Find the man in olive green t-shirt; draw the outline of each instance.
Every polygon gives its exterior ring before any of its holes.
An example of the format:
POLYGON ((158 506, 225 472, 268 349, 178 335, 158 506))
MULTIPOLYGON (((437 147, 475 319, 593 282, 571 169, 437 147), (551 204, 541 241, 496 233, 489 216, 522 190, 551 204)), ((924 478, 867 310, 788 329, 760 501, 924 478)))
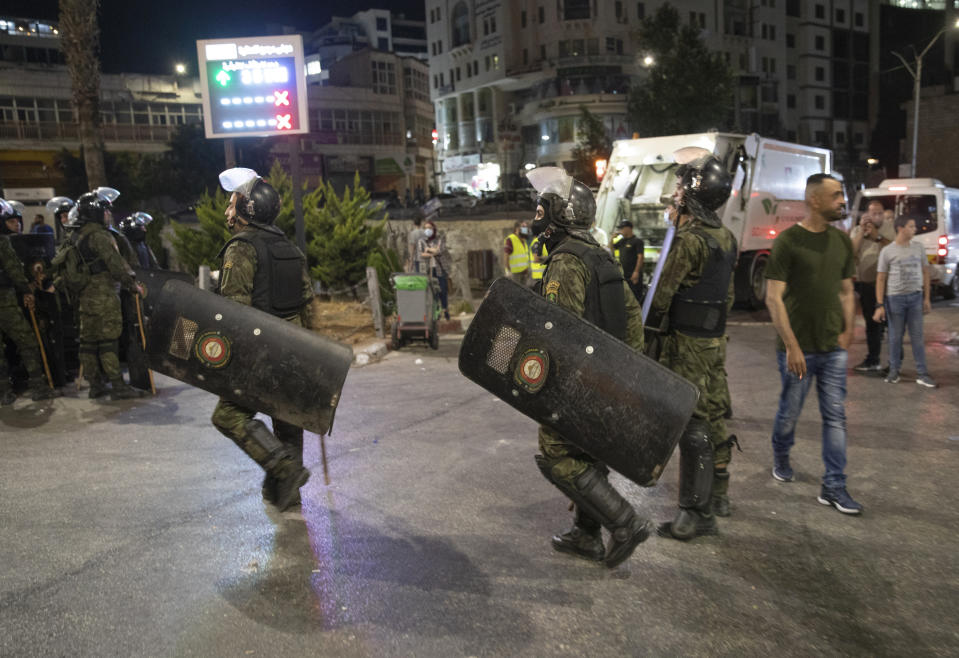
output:
POLYGON ((855 307, 853 281, 855 266, 850 237, 829 224, 842 218, 845 201, 841 183, 829 174, 815 174, 807 179, 805 198, 807 213, 801 222, 782 232, 774 243, 766 269, 767 286, 766 303, 779 336, 777 348, 782 388, 772 436, 774 462, 773 477, 780 482, 793 481, 793 471, 789 462, 789 452, 794 442, 796 424, 813 377, 818 380, 817 389, 822 420, 822 454, 826 468, 818 501, 847 514, 859 514, 863 507, 846 492, 846 429, 845 408, 847 352, 853 333, 855 307))

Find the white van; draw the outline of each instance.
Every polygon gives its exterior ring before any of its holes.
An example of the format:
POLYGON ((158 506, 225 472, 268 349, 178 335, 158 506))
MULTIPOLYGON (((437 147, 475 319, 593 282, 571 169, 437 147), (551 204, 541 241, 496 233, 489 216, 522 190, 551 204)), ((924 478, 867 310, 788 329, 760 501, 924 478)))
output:
POLYGON ((735 275, 737 300, 758 308, 764 306, 765 284, 764 272, 772 242, 779 233, 802 219, 805 213, 804 196, 806 177, 816 173, 831 173, 833 153, 827 149, 783 142, 754 134, 706 133, 615 141, 606 173, 597 195, 597 225, 611 236, 620 220, 627 219, 633 222, 635 234, 645 241, 645 266, 649 274, 657 260, 667 227, 664 212, 674 192, 676 183, 673 153, 682 147, 697 146, 707 149, 719 158, 733 175, 733 190, 729 200, 716 213, 736 237, 740 251, 735 275))
POLYGON ((940 180, 929 178, 910 179, 886 179, 876 188, 863 189, 858 192, 852 211, 852 219, 855 224, 870 202, 877 200, 881 202, 886 210, 892 210, 894 217, 906 216, 915 220, 916 228, 915 240, 923 244, 931 266, 930 275, 933 288, 948 299, 952 299, 959 295, 959 206, 959 189, 946 187, 940 180))

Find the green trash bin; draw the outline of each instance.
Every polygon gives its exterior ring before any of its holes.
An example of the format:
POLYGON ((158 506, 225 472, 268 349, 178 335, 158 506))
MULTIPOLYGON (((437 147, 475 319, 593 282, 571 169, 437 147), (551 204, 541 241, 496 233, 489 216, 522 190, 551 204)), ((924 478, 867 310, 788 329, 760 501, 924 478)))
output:
POLYGON ((434 349, 438 349, 438 326, 441 310, 437 294, 438 283, 426 274, 396 272, 391 275, 391 281, 395 292, 396 302, 396 315, 393 322, 391 335, 392 349, 398 349, 412 341, 425 341, 434 349))

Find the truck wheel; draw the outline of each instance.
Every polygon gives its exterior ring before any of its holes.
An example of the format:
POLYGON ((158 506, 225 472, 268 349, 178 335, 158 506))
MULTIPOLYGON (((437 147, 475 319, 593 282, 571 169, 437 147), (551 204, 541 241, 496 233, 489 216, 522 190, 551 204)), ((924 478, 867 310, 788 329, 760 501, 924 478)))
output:
POLYGON ((398 350, 401 346, 400 339, 398 333, 398 323, 394 321, 391 331, 391 343, 390 348, 393 350, 398 350))
POLYGON ((438 326, 438 322, 434 321, 431 325, 430 330, 429 342, 429 346, 434 350, 438 350, 439 344, 438 326))
POLYGON ((764 275, 768 259, 768 253, 758 253, 754 256, 750 266, 749 273, 748 303, 751 308, 757 310, 765 308, 766 280, 764 275))
POLYGON ((943 297, 948 300, 955 299, 959 294, 959 272, 955 272, 953 277, 949 285, 943 286, 942 289, 943 297))

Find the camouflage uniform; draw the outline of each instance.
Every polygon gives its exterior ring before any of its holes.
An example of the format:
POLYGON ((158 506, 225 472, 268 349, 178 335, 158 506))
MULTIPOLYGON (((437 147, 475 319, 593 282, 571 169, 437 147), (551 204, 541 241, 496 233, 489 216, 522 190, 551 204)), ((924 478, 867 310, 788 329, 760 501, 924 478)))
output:
MULTIPOLYGON (((0 348, 5 336, 16 344, 21 360, 29 375, 31 389, 35 392, 43 391, 47 387, 41 365, 41 360, 34 332, 24 316, 18 300, 18 294, 27 294, 31 292, 21 261, 14 250, 7 235, 0 234, 0 348)), ((0 397, 8 403, 13 401, 6 359, 0 353, 0 397)))
POLYGON ((91 385, 91 398, 104 391, 101 383, 101 372, 113 385, 115 391, 125 390, 118 354, 118 339, 122 330, 122 317, 120 301, 117 291, 117 283, 132 293, 136 293, 136 283, 133 270, 120 254, 112 235, 102 224, 91 222, 74 232, 70 239, 79 247, 88 267, 95 263, 103 263, 104 270, 91 274, 89 281, 79 293, 77 307, 79 323, 79 360, 91 385), (90 255, 96 256, 91 264, 90 255))
MULTIPOLYGON (((731 444, 727 441, 724 416, 729 405, 729 395, 725 372, 726 336, 712 337, 692 337, 677 331, 671 331, 663 338, 659 361, 697 386, 700 396, 692 417, 705 420, 709 424, 714 464, 723 466, 714 473, 713 497, 726 496, 728 477, 725 467, 731 459, 731 444)), ((735 248, 735 238, 726 227, 711 227, 694 218, 677 229, 652 302, 653 313, 666 315, 675 294, 698 283, 709 256, 710 251, 705 239, 697 232, 703 232, 713 237, 724 251, 735 248)), ((730 276, 727 298, 727 311, 733 305, 735 291, 734 278, 730 276)))
MULTIPOLYGON (((253 287, 257 264, 257 255, 255 247, 247 241, 235 240, 229 244, 224 253, 220 274, 219 294, 241 304, 252 305, 253 287)), ((269 453, 249 435, 249 423, 258 411, 250 409, 225 398, 220 398, 215 408, 211 419, 215 427, 222 433, 233 440, 244 452, 260 465, 264 465, 269 459, 269 453)), ((276 438, 292 450, 296 464, 302 468, 303 429, 273 417, 273 432, 276 438)), ((283 318, 297 325, 309 327, 309 307, 307 303, 313 298, 313 286, 304 260, 302 279, 304 307, 300 313, 283 318)), ((243 232, 253 232, 261 229, 246 227, 243 232)), ((269 475, 265 485, 265 493, 270 484, 269 475)))
MULTIPOLYGON (((592 273, 582 260, 570 253, 559 253, 550 258, 543 280, 543 293, 548 299, 580 317, 584 316, 587 291, 592 273)), ((547 426, 540 426, 538 435, 540 452, 555 463, 553 473, 561 479, 570 482, 583 473, 589 465, 596 464, 596 460, 547 426)), ((644 347, 644 337, 641 308, 624 280, 624 299, 626 304, 627 328, 625 342, 638 351, 642 351, 644 347)))

